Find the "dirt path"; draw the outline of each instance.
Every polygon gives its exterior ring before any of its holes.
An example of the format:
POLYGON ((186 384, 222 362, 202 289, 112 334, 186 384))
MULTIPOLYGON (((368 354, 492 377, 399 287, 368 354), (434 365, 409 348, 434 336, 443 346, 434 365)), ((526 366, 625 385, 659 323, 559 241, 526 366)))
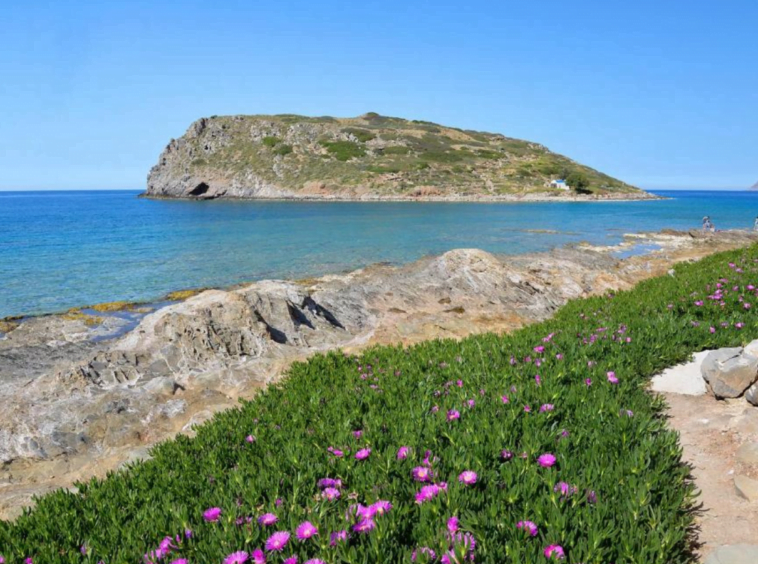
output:
POLYGON ((680 433, 685 461, 692 465, 692 472, 698 488, 701 492, 698 500, 702 505, 702 510, 698 518, 701 563, 720 545, 758 544, 758 501, 749 502, 738 495, 734 485, 734 476, 738 474, 758 477, 758 465, 749 466, 736 460, 736 451, 742 445, 749 442, 758 442, 758 407, 753 407, 743 399, 718 401, 710 395, 694 396, 665 393, 668 406, 669 424, 680 433))

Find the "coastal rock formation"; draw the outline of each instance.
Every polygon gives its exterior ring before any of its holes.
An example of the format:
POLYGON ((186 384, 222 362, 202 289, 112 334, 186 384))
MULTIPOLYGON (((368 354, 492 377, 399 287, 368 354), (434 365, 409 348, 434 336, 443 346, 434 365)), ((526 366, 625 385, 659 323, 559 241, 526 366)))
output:
POLYGON ((758 357, 748 354, 743 348, 725 348, 710 352, 703 361, 702 372, 704 378, 717 398, 736 398, 742 395, 758 378, 758 357))
POLYGON ((570 299, 633 286, 639 280, 666 273, 675 261, 691 259, 758 240, 754 234, 737 232, 706 235, 697 232, 631 237, 621 248, 655 244, 662 248, 654 253, 620 260, 613 255, 619 248, 566 248, 543 254, 500 257, 475 249, 456 250, 400 267, 378 265, 347 274, 302 281, 263 281, 228 290, 209 290, 146 315, 136 328, 117 338, 105 338, 120 327, 107 316, 101 326, 92 326, 79 319, 50 316, 23 322, 0 340, 0 453, 4 465, 0 479, 0 513, 27 503, 30 496, 114 469, 124 462, 145 455, 145 447, 178 433, 192 433, 193 426, 255 394, 260 388, 280 377, 290 363, 332 349, 355 350, 377 342, 409 344, 431 338, 460 337, 485 331, 506 331, 546 318, 570 299))
POLYGON ((215 116, 195 121, 181 138, 171 140, 148 175, 146 196, 197 199, 230 198, 278 199, 282 198, 315 199, 401 200, 530 199, 585 199, 612 198, 635 199, 653 197, 643 191, 555 153, 536 143, 509 138, 502 135, 451 128, 428 122, 387 117, 369 113, 356 118, 310 117, 290 115, 264 116, 215 116), (555 179, 566 179, 567 191, 550 186, 555 179))

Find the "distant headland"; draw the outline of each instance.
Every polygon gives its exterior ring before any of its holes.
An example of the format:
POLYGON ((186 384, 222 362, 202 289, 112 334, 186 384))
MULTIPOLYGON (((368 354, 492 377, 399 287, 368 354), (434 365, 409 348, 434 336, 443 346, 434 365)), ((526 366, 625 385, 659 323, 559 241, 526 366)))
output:
POLYGON ((148 175, 146 197, 201 199, 229 198, 260 199, 483 201, 619 200, 656 198, 647 192, 549 150, 542 145, 497 134, 448 127, 425 121, 403 119, 368 113, 355 118, 309 117, 288 114, 269 116, 213 116, 195 121, 181 138, 171 140, 148 175))

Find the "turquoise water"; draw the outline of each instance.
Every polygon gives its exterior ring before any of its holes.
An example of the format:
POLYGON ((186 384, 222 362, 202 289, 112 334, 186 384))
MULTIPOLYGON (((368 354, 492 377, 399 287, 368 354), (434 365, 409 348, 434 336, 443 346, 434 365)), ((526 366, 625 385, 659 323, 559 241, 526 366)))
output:
POLYGON ((150 301, 177 289, 226 285, 265 278, 299 278, 343 271, 377 262, 402 263, 455 248, 474 247, 497 253, 514 254, 545 250, 581 240, 602 244, 618 243, 624 233, 669 228, 699 228, 702 215, 709 214, 718 228, 747 228, 758 213, 758 194, 747 192, 665 192, 673 200, 642 202, 492 204, 474 203, 368 203, 176 201, 155 201, 136 198, 137 191, 74 192, 0 192, 0 316, 47 313, 84 305, 115 300, 150 301))

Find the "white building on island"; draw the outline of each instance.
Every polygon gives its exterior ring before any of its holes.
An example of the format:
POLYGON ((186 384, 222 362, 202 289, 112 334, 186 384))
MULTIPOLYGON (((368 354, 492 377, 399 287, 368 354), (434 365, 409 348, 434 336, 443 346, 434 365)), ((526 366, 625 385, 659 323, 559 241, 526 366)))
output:
POLYGON ((564 179, 555 179, 557 180, 552 180, 550 183, 550 187, 553 188, 566 191, 570 190, 569 186, 564 179))

